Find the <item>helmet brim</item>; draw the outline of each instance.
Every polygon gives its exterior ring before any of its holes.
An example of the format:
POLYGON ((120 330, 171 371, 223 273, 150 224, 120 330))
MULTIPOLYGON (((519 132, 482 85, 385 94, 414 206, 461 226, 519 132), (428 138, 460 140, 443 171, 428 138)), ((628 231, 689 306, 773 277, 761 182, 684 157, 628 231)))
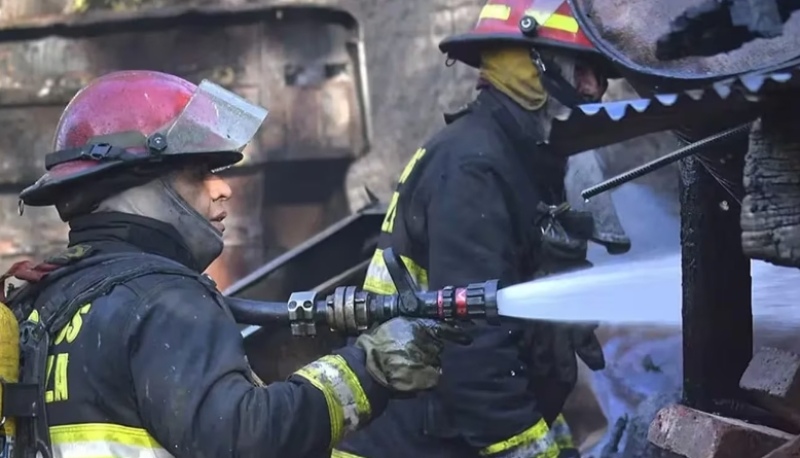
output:
POLYGON ((537 37, 530 38, 514 34, 496 33, 479 35, 470 33, 447 37, 439 43, 439 50, 451 58, 474 68, 480 68, 481 62, 481 52, 488 48, 511 44, 526 45, 537 48, 542 47, 571 54, 578 58, 587 60, 601 71, 607 78, 617 78, 621 76, 618 70, 611 61, 594 48, 537 37))
POLYGON ((64 192, 81 192, 83 186, 91 187, 94 180, 128 170, 132 167, 138 166, 158 168, 166 173, 193 163, 207 163, 210 169, 218 169, 234 165, 243 159, 243 153, 234 151, 225 152, 212 152, 176 154, 164 155, 162 160, 157 162, 146 160, 140 162, 116 160, 94 164, 84 170, 61 174, 49 171, 33 184, 27 187, 20 193, 19 197, 25 205, 37 207, 55 205, 64 199, 64 192))

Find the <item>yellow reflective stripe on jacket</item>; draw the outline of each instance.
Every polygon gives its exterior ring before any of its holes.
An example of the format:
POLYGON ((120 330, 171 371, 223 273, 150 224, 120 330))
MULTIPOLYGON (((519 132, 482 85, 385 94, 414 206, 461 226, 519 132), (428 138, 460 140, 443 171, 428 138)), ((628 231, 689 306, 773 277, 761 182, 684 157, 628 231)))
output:
POLYGON ((371 407, 368 399, 356 375, 341 356, 335 355, 328 355, 305 366, 294 373, 306 379, 323 393, 327 403, 331 427, 331 446, 337 444, 346 434, 356 430, 362 424, 368 420, 371 414, 371 407))
POLYGON ((144 429, 113 424, 93 423, 84 424, 64 425, 50 427, 51 440, 53 446, 54 458, 98 458, 147 457, 167 458, 172 456, 144 429))
POLYGON ((358 455, 351 454, 351 453, 334 449, 332 453, 330 458, 365 458, 358 455))
MULTIPOLYGON (((380 294, 388 295, 396 293, 396 289, 383 258, 383 249, 376 249, 373 256, 367 271, 364 286, 364 290, 380 294)), ((400 256, 406 268, 419 287, 423 290, 427 290, 428 286, 428 272, 411 259, 405 256, 400 256)))
POLYGON ((556 458, 559 454, 559 447, 552 436, 549 427, 543 418, 533 426, 519 434, 503 441, 489 446, 480 451, 481 456, 496 456, 506 458, 556 458))
POLYGON ((575 447, 570 429, 562 413, 560 414, 550 427, 551 435, 560 449, 571 449, 575 447))

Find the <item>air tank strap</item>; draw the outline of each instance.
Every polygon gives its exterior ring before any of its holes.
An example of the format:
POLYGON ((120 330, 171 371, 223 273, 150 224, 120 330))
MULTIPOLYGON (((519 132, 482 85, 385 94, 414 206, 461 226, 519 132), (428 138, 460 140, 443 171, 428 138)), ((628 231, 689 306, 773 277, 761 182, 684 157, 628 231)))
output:
MULTIPOLYGON (((17 418, 16 458, 53 458, 45 406, 46 365, 50 342, 54 333, 63 328, 80 307, 111 291, 115 286, 145 275, 154 273, 183 276, 197 279, 212 293, 219 294, 211 279, 176 262, 160 256, 138 253, 122 254, 118 253, 93 255, 91 248, 82 250, 71 247, 62 258, 49 259, 54 264, 62 263, 58 268, 48 269, 46 274, 28 276, 31 283, 10 293, 10 306, 20 320, 20 358, 21 362, 19 383, 3 383, 3 410, 0 415, 17 418), (69 275, 69 284, 59 285, 69 275), (21 309, 31 312, 22 314, 21 309), (70 275, 80 271, 80 275, 70 275)), ((220 296, 218 302, 228 316, 234 317, 220 296)), ((6 274, 2 280, 15 275, 6 274)))

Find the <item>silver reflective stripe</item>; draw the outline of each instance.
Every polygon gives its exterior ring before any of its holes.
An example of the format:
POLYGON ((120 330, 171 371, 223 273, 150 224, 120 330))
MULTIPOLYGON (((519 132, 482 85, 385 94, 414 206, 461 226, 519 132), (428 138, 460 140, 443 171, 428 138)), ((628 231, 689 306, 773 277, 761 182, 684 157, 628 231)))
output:
POLYGON ((556 440, 570 440, 570 442, 572 438, 571 431, 567 423, 563 419, 563 417, 558 417, 558 419, 551 425, 550 429, 550 433, 552 437, 556 440))
POLYGON ((560 452, 558 447, 549 435, 546 437, 541 439, 492 456, 494 458, 557 458, 560 452))
POLYGON ((130 457, 145 458, 167 458, 172 457, 145 429, 115 424, 103 423, 84 423, 80 424, 59 425, 50 427, 50 433, 53 446, 54 458, 126 458, 130 457))
POLYGON ((366 272, 364 288, 369 291, 386 295, 392 294, 396 292, 396 288, 386 265, 382 257, 382 250, 377 249, 374 254, 366 272))
POLYGON ((371 417, 371 407, 368 399, 356 375, 349 367, 344 359, 337 355, 329 355, 315 361, 300 369, 296 373, 309 381, 325 395, 330 417, 332 444, 338 443, 345 435, 356 430, 371 417))
POLYGON ((544 419, 540 419, 534 426, 513 437, 486 448, 480 452, 480 455, 495 458, 557 458, 559 454, 559 448, 547 424, 544 419))
POLYGON ((53 446, 54 458, 144 458, 170 458, 173 456, 162 448, 143 447, 112 442, 100 441, 92 441, 88 442, 80 442, 56 444, 53 446))

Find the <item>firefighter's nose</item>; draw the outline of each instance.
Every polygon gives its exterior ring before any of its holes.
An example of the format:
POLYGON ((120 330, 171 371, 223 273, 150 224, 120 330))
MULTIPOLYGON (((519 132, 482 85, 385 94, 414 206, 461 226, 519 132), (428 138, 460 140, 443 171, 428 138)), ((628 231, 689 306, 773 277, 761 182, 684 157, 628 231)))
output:
POLYGON ((222 178, 216 175, 213 175, 205 180, 205 187, 212 201, 224 200, 223 201, 230 199, 232 195, 232 190, 227 182, 222 178))

